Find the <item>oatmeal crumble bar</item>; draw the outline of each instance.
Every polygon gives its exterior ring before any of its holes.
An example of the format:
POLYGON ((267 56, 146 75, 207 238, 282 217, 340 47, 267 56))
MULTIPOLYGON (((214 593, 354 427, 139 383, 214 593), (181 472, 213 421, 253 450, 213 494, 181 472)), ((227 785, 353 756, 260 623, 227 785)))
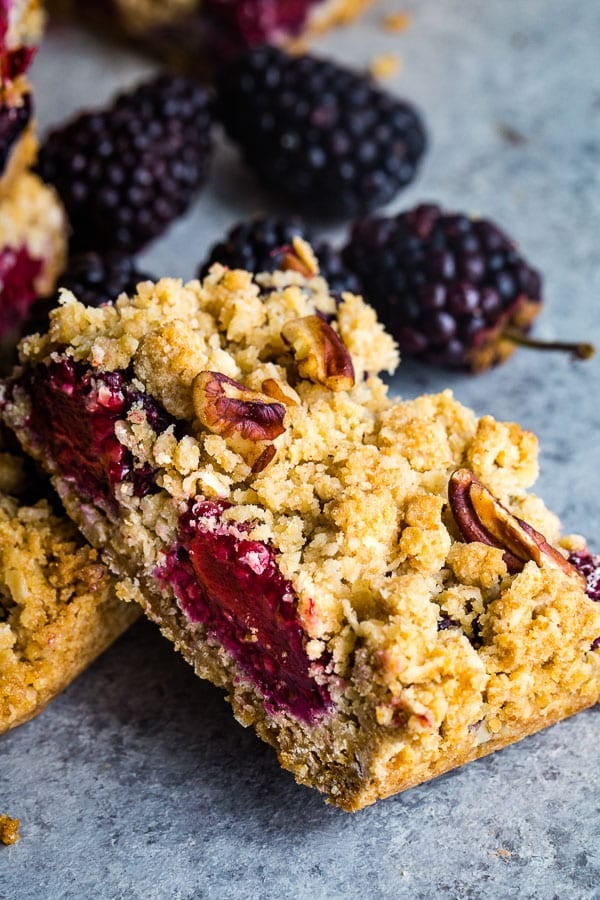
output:
POLYGON ((136 40, 141 41, 172 61, 205 66, 210 59, 217 64, 226 56, 231 56, 247 47, 265 43, 290 45, 312 39, 315 35, 330 28, 349 23, 363 13, 374 0, 301 0, 292 4, 283 0, 212 0, 109 0, 92 4, 83 0, 51 0, 50 9, 63 15, 75 15, 116 28, 136 40))
POLYGON ((46 499, 24 501, 18 495, 31 492, 31 475, 25 476, 22 458, 0 450, 0 733, 20 724, 36 715, 138 617, 136 607, 116 599, 114 580, 99 559, 97 551, 86 544, 68 519, 55 513, 46 499))
POLYGON ((5 383, 0 400, 4 417, 29 453, 46 466, 70 515, 120 578, 118 596, 137 601, 199 673, 225 689, 238 719, 275 747, 282 765, 345 810, 354 810, 504 746, 597 702, 600 695, 600 605, 586 595, 584 579, 565 557, 583 546, 583 540, 561 538, 558 521, 528 489, 537 476, 537 438, 517 425, 478 417, 446 392, 409 401, 392 401, 377 372, 396 367, 396 348, 363 300, 347 293, 338 305, 321 279, 292 271, 256 276, 215 265, 203 283, 171 280, 140 284, 134 297, 121 296, 114 305, 91 309, 65 293, 45 335, 28 338, 21 346, 22 367, 5 383))

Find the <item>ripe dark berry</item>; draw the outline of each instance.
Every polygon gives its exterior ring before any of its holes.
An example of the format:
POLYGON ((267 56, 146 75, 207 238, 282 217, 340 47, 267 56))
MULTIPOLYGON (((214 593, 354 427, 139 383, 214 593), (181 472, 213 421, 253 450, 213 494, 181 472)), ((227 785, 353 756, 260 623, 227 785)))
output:
POLYGON ((42 177, 56 187, 67 210, 72 229, 72 249, 119 250, 132 254, 163 232, 170 223, 187 209, 195 193, 206 181, 211 149, 211 97, 207 89, 184 77, 162 75, 118 97, 110 108, 97 112, 85 113, 50 134, 41 149, 38 167, 42 177))
POLYGON ((0 173, 4 173, 11 151, 31 120, 33 103, 31 93, 24 93, 21 105, 0 104, 0 173))
POLYGON ((308 55, 293 57, 274 47, 262 47, 249 52, 225 69, 218 83, 218 109, 228 135, 240 145, 246 160, 266 187, 287 196, 301 209, 325 217, 349 217, 375 209, 391 200, 401 188, 413 179, 425 146, 425 132, 419 115, 412 106, 379 89, 372 80, 328 61, 308 55))
MULTIPOLYGON (((132 295, 135 291, 138 283, 147 280, 156 280, 151 276, 138 270, 133 259, 117 252, 110 252, 103 255, 90 251, 78 254, 70 258, 67 265, 58 282, 59 287, 63 287, 71 291, 81 303, 90 306, 96 306, 113 301, 122 293, 132 295)), ((38 332, 43 333, 48 330, 48 319, 50 311, 57 305, 58 295, 51 298, 37 302, 23 329, 28 333, 38 332)))
POLYGON ((138 283, 147 280, 154 280, 152 276, 139 271, 136 267, 135 260, 117 252, 110 252, 102 255, 92 251, 76 255, 70 258, 66 269, 59 281, 59 286, 71 290, 80 302, 89 306, 96 306, 113 301, 122 293, 134 294, 138 283))
POLYGON ((358 278, 345 267, 337 250, 325 241, 314 239, 306 225, 297 219, 281 220, 274 217, 261 217, 235 225, 223 239, 214 245, 199 269, 199 277, 203 278, 213 263, 218 262, 230 268, 239 268, 254 272, 273 271, 281 267, 295 237, 301 237, 311 244, 319 262, 320 273, 327 281, 333 295, 340 296, 345 290, 357 294, 360 290, 358 278))
POLYGON ((444 213, 435 205, 423 205, 392 218, 370 217, 355 222, 350 239, 342 254, 345 264, 359 276, 366 296, 406 353, 435 364, 478 371, 503 361, 514 349, 513 340, 504 339, 509 327, 516 337, 525 334, 541 307, 541 276, 520 256, 514 243, 497 226, 484 219, 476 220, 462 214, 444 213))

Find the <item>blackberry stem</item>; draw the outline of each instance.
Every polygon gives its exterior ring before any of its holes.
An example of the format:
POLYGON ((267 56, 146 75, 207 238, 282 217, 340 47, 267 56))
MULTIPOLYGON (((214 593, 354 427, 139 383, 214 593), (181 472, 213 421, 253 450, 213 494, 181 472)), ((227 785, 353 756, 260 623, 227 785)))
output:
POLYGON ((520 346, 541 350, 558 351, 569 352, 574 359, 587 360, 591 358, 595 353, 595 347, 593 344, 584 342, 580 343, 574 343, 555 341, 544 341, 529 337, 516 329, 508 327, 502 331, 502 338, 506 339, 520 346))

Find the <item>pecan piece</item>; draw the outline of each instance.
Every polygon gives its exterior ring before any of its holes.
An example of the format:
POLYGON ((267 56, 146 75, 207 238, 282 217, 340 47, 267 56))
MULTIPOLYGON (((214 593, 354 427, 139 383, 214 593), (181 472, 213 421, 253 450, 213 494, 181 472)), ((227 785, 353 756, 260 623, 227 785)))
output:
POLYGON ((506 509, 470 470, 463 468, 455 471, 449 481, 449 501, 456 522, 466 541, 476 541, 505 550, 503 559, 510 573, 520 572, 528 560, 533 560, 541 567, 548 565, 560 569, 566 574, 577 579, 581 585, 584 580, 578 571, 553 547, 548 543, 544 535, 506 509))
POLYGON ((224 436, 235 434, 250 441, 271 441, 284 432, 283 422, 286 410, 284 405, 271 399, 268 395, 253 391, 244 385, 221 373, 212 371, 202 371, 195 377, 193 384, 193 401, 195 413, 202 424, 214 433, 224 436))
POLYGON ((350 390, 354 385, 355 381, 353 364, 349 352, 336 332, 324 319, 317 315, 293 319, 286 322, 281 332, 282 340, 291 347, 300 376, 316 383, 322 384, 334 391, 350 390))
POLYGON ((319 274, 319 266, 318 261, 311 246, 303 239, 298 236, 293 238, 292 245, 284 248, 284 255, 280 267, 282 271, 288 271, 290 270, 298 272, 306 278, 311 278, 319 274))
POLYGON ((268 397, 281 403, 287 406, 298 406, 296 400, 284 392, 279 383, 274 378, 268 378, 263 381, 261 385, 262 390, 268 397))

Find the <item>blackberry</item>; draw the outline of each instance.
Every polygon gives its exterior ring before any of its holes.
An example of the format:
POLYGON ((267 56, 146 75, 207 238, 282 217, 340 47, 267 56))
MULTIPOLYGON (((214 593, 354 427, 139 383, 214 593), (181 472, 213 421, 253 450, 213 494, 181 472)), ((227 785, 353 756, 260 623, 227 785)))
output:
POLYGON ((95 252, 81 253, 70 258, 66 269, 60 279, 60 286, 72 291, 80 302, 89 306, 96 306, 113 301, 122 293, 135 294, 138 282, 154 280, 153 276, 140 272, 132 258, 114 251, 101 255, 95 252))
POLYGON ((344 266, 339 253, 331 244, 322 240, 315 240, 307 226, 298 219, 281 220, 274 217, 261 217, 237 224, 228 232, 224 239, 213 246, 199 269, 199 277, 203 278, 213 263, 218 262, 230 268, 241 268, 252 272, 273 271, 280 268, 294 238, 299 236, 311 244, 319 262, 320 274, 327 280, 332 294, 339 297, 345 290, 356 294, 361 290, 357 277, 344 266))
POLYGON ((38 166, 41 176, 56 187, 67 210, 72 228, 72 249, 117 250, 132 254, 155 238, 189 206, 194 193, 206 180, 211 151, 211 96, 207 89, 182 76, 161 75, 117 97, 112 106, 102 111, 84 113, 50 134, 41 149, 38 166))
MULTIPOLYGON (((398 341, 401 351, 434 364, 476 372, 502 362, 513 352, 516 342, 540 346, 525 336, 542 305, 541 276, 518 253, 515 243, 490 221, 483 219, 476 220, 459 213, 445 213, 436 205, 422 205, 393 217, 366 217, 354 223, 350 239, 342 253, 345 264, 358 275, 368 300, 377 310, 382 320, 398 341)), ((548 349, 567 349, 583 359, 594 352, 590 345, 547 344, 548 349)))
POLYGON ((308 55, 293 57, 278 48, 265 46, 250 51, 227 67, 218 81, 218 111, 229 137, 240 145, 247 162, 265 186, 290 198, 297 207, 316 215, 330 217, 349 217, 373 210, 390 201, 402 187, 413 179, 426 142, 424 128, 419 115, 411 105, 379 89, 371 79, 328 61, 308 55))
POLYGON ((0 104, 0 173, 4 173, 12 149, 25 130, 31 119, 33 106, 31 93, 24 94, 20 105, 0 104))
MULTIPOLYGON (((66 268, 59 280, 59 286, 71 290, 80 302, 89 306, 96 306, 113 301, 122 293, 133 294, 139 281, 155 280, 152 276, 137 270, 134 259, 114 251, 101 255, 92 251, 72 256, 69 260, 66 268)), ((48 319, 50 311, 57 305, 58 295, 46 300, 38 301, 33 308, 32 313, 24 325, 28 333, 38 332, 43 333, 48 329, 48 319)))

